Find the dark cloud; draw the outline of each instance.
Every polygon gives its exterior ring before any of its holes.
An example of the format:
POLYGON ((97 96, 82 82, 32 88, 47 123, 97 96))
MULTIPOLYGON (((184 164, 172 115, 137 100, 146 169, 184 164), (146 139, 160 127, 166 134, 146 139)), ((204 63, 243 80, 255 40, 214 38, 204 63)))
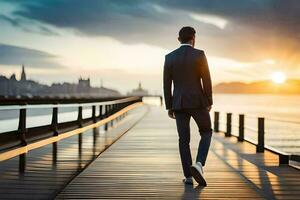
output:
POLYGON ((170 1, 161 1, 170 8, 180 8, 189 11, 212 14, 224 17, 228 19, 234 23, 236 22, 245 24, 249 25, 260 26, 264 25, 270 27, 287 26, 292 29, 296 28, 298 29, 300 27, 290 25, 295 25, 299 23, 300 11, 299 13, 300 5, 299 0, 246 0, 242 1, 238 0, 229 0, 225 1, 221 0, 203 0, 199 1, 195 0, 187 0, 183 1, 179 0, 174 0, 170 1))
POLYGON ((169 38, 165 37, 174 23, 171 15, 166 13, 161 18, 161 14, 154 8, 152 3, 138 0, 130 1, 116 0, 118 1, 93 1, 93 3, 79 0, 65 1, 61 0, 43 1, 15 1, 21 4, 21 9, 13 13, 17 16, 35 20, 61 28, 70 28, 81 34, 89 36, 97 36, 101 35, 113 37, 125 43, 140 43, 142 42, 156 44, 161 43, 161 38, 169 38))
POLYGON ((20 26, 20 24, 18 20, 11 18, 5 15, 0 14, 0 20, 7 22, 13 26, 16 26, 14 27, 20 26))
MULTIPOLYGON (((298 25, 300 21, 300 2, 296 0, 212 0, 154 0, 150 1, 142 0, 97 0, 93 1, 71 0, 28 0, 24 1, 18 0, 11 0, 8 2, 14 2, 19 4, 19 9, 13 13, 15 16, 38 21, 47 24, 62 28, 69 28, 74 30, 78 33, 88 36, 97 36, 101 35, 113 37, 125 43, 145 43, 162 46, 168 48, 173 48, 177 45, 176 40, 177 30, 184 25, 191 25, 196 27, 200 36, 199 42, 210 49, 207 49, 215 55, 229 57, 245 61, 250 61, 260 59, 268 55, 267 49, 272 48, 276 48, 280 49, 284 45, 292 46, 295 51, 300 47, 299 37, 300 26, 298 25), (224 29, 220 29, 210 24, 204 23, 191 18, 188 13, 214 15, 223 18, 229 22, 224 29), (285 38, 289 38, 288 42, 285 38)), ((7 19, 12 24, 18 25, 18 22, 7 19)))
POLYGON ((3 65, 18 65, 25 64, 29 66, 29 67, 42 68, 63 68, 63 66, 55 62, 55 60, 57 57, 51 54, 45 52, 27 48, 15 46, 4 44, 0 44, 0 64, 3 65))
POLYGON ((20 17, 14 18, 1 14, 0 15, 0 21, 3 21, 8 23, 15 27, 22 29, 24 31, 34 33, 38 33, 44 35, 52 36, 56 36, 59 35, 59 34, 53 31, 45 26, 41 25, 37 25, 36 27, 33 27, 31 23, 28 21, 24 20, 21 18, 20 17))

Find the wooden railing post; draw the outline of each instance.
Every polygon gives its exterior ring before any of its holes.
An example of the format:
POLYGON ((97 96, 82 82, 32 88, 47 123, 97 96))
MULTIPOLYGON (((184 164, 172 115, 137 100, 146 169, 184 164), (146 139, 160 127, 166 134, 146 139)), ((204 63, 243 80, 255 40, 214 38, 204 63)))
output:
POLYGON ((239 117, 239 130, 238 141, 244 141, 244 114, 240 114, 239 117))
POLYGON ((82 133, 79 133, 78 136, 78 150, 79 156, 78 154, 79 160, 79 165, 80 165, 82 158, 82 133))
MULTIPOLYGON (((21 108, 19 114, 19 121, 18 132, 20 139, 22 147, 27 145, 26 138, 26 131, 27 133, 26 124, 26 108, 21 108)), ((24 153, 19 155, 19 171, 20 173, 24 173, 26 168, 26 154, 24 153)))
POLYGON ((101 104, 99 107, 99 118, 102 119, 103 117, 102 112, 103 106, 101 104))
POLYGON ((279 154, 279 165, 288 165, 289 164, 290 156, 288 155, 283 154, 279 154))
POLYGON ((109 114, 108 111, 109 113, 108 109, 109 111, 109 106, 107 105, 105 105, 105 117, 106 119, 109 115, 109 114))
MULTIPOLYGON (((54 137, 55 136, 58 136, 58 107, 53 107, 52 111, 52 115, 51 128, 53 132, 54 137)), ((55 143, 52 143, 52 166, 55 167, 56 167, 57 161, 57 142, 53 142, 55 143)))
POLYGON ((214 130, 215 132, 219 132, 219 112, 214 112, 214 130))
POLYGON ((117 105, 115 104, 113 104, 113 113, 116 113, 117 111, 117 105))
POLYGON ((20 154, 19 157, 19 171, 20 173, 24 173, 26 169, 26 154, 24 153, 25 154, 20 154))
POLYGON ((96 107, 94 104, 92 107, 92 117, 93 123, 96 123, 97 119, 96 121, 96 107))
MULTIPOLYGON (((119 104, 116 104, 116 111, 117 113, 120 109, 120 108, 119 104)), ((116 120, 117 123, 119 120, 119 116, 117 116, 115 120, 116 120)))
MULTIPOLYGON (((112 111, 111 115, 113 115, 115 112, 115 104, 112 104, 111 107, 112 111)), ((110 126, 113 127, 114 123, 114 122, 113 118, 110 123, 110 126)))
POLYGON ((96 157, 96 147, 98 134, 99 132, 98 128, 93 128, 93 157, 96 157))
POLYGON ((53 132, 53 135, 56 136, 58 135, 58 109, 57 107, 53 107, 52 112, 52 117, 51 128, 53 132))
POLYGON ((27 133, 26 124, 26 110, 27 109, 23 108, 21 110, 20 108, 19 117, 19 122, 18 131, 21 142, 21 145, 25 146, 27 145, 26 138, 26 131, 27 133))
POLYGON ((55 143, 52 143, 52 166, 55 167, 57 163, 57 142, 53 142, 55 143))
MULTIPOLYGON (((108 112, 109 107, 108 105, 105 105, 105 117, 106 119, 109 115, 109 112, 108 114, 109 111, 108 112)), ((104 128, 105 131, 109 130, 108 129, 108 123, 105 123, 104 128)))
POLYGON ((77 119, 79 127, 82 127, 82 106, 79 106, 78 109, 78 118, 77 119))
POLYGON ((230 137, 231 136, 232 124, 232 113, 227 113, 226 118, 226 130, 225 135, 226 137, 230 137))
POLYGON ((258 118, 258 143, 256 147, 256 152, 264 152, 264 125, 265 127, 264 122, 264 118, 260 118, 262 117, 258 118))

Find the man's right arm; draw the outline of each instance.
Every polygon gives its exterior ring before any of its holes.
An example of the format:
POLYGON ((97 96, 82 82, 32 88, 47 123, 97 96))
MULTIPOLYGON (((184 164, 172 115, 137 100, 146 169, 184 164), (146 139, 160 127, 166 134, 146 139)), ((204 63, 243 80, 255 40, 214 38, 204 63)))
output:
POLYGON ((172 84, 172 72, 170 63, 167 56, 165 58, 163 74, 163 85, 164 93, 165 105, 167 110, 171 110, 172 108, 172 94, 171 90, 172 84))
POLYGON ((201 67, 200 71, 203 85, 203 89, 205 97, 206 97, 208 102, 208 106, 211 107, 213 103, 212 92, 212 83, 209 69, 207 59, 204 53, 201 56, 201 67))

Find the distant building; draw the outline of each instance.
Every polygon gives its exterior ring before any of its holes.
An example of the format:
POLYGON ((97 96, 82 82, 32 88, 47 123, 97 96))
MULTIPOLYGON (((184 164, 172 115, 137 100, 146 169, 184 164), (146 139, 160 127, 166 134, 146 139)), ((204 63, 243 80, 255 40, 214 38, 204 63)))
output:
POLYGON ((25 67, 23 64, 22 67, 21 77, 20 81, 26 81, 26 78, 25 67))
POLYGON ((129 96, 146 96, 148 95, 148 91, 142 88, 142 86, 141 82, 139 82, 138 87, 138 88, 132 90, 132 91, 126 94, 129 96))
POLYGON ((80 77, 77 84, 71 83, 54 83, 50 86, 38 83, 32 80, 27 80, 26 76, 25 67, 26 66, 22 65, 21 77, 19 81, 16 79, 16 75, 12 74, 10 78, 5 77, 0 75, 0 96, 26 96, 28 97, 33 96, 72 97, 112 97, 121 96, 121 94, 116 90, 105 88, 101 85, 101 87, 91 87, 90 78, 84 79, 80 77))
POLYGON ((91 89, 90 82, 90 78, 86 79, 84 79, 81 77, 80 77, 78 82, 77 93, 83 95, 87 95, 89 94, 91 89))
POLYGON ((90 78, 86 79, 86 80, 81 77, 80 76, 78 83, 78 87, 83 88, 83 89, 86 88, 90 88, 90 78))

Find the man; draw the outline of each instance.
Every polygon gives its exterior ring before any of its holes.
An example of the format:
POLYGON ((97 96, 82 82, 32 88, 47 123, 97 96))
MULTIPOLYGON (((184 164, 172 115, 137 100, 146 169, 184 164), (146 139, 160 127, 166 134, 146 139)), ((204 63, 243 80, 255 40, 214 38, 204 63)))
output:
POLYGON ((178 40, 179 40, 182 46, 165 56, 164 72, 163 79, 165 104, 170 118, 176 119, 177 130, 179 137, 179 148, 184 177, 183 182, 187 184, 193 184, 192 176, 199 184, 199 185, 206 186, 206 182, 203 176, 203 170, 209 149, 212 134, 211 123, 209 112, 213 103, 212 96, 212 87, 209 69, 206 57, 203 51, 194 48, 195 42, 195 30, 191 27, 183 27, 179 32, 178 40), (190 121, 191 117, 196 121, 201 137, 199 144, 198 151, 195 164, 193 166, 190 149, 190 121), (173 94, 171 91, 172 83, 173 81, 173 94))

